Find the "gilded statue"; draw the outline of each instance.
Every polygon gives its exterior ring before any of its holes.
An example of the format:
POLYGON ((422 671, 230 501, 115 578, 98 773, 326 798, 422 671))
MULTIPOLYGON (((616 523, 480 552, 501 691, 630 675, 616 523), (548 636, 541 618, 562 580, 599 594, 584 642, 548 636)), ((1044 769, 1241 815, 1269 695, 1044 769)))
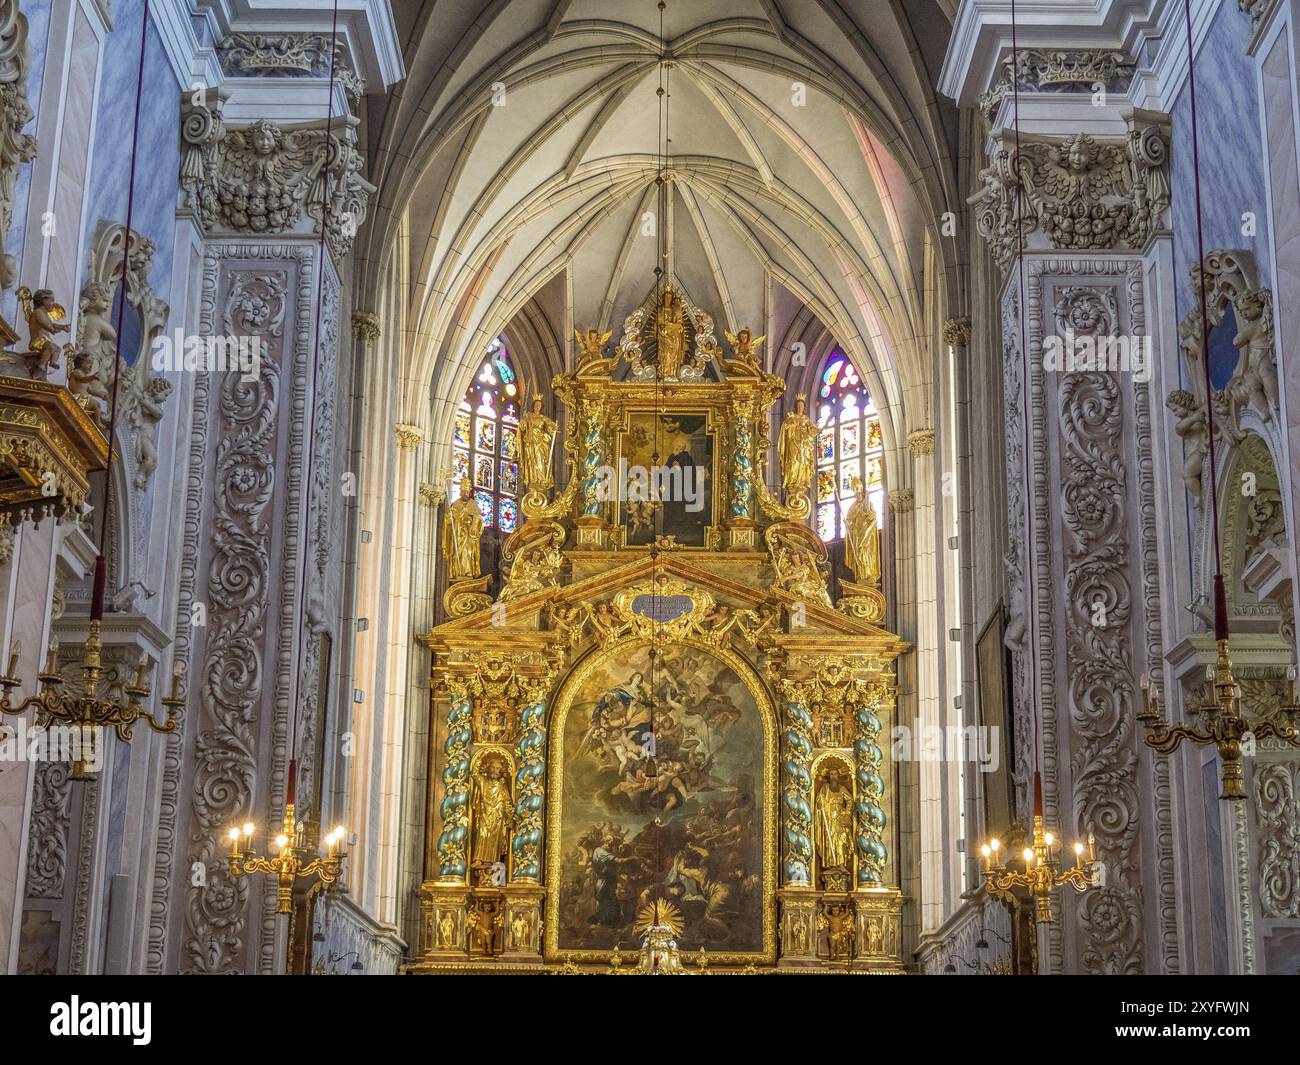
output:
POLYGON ((845 562, 854 575, 854 581, 877 586, 881 578, 881 560, 878 521, 875 509, 865 491, 861 478, 855 476, 850 481, 856 497, 845 517, 846 534, 845 539, 845 562))
POLYGON ((70 325, 65 321, 66 313, 64 308, 54 300, 53 292, 48 289, 41 289, 34 292, 24 286, 18 289, 17 294, 25 316, 29 332, 28 352, 23 353, 29 375, 34 379, 45 380, 50 369, 58 369, 60 365, 58 358, 64 347, 53 338, 57 332, 70 333, 70 325))
POLYGON ((444 910, 438 918, 438 946, 450 948, 454 946, 455 934, 455 919, 451 911, 444 910))
POLYGON ((603 348, 612 335, 612 330, 601 333, 590 327, 585 334, 575 329, 575 335, 580 348, 579 366, 593 360, 603 358, 603 348))
POLYGON ((850 869, 853 842, 852 835, 853 820, 852 802, 849 790, 841 786, 841 772, 839 768, 832 766, 828 768, 815 804, 816 846, 822 869, 850 869))
POLYGON ((814 558, 806 552, 782 547, 774 560, 777 579, 777 586, 802 600, 812 601, 825 606, 831 606, 825 583, 814 558))
POLYGON ((531 918, 527 913, 521 910, 516 910, 511 917, 510 925, 514 949, 518 951, 527 950, 531 947, 531 918))
POLYGON ((778 448, 783 484, 788 501, 793 497, 806 493, 812 484, 814 465, 814 443, 818 436, 818 429, 805 412, 805 401, 803 396, 797 396, 794 412, 787 415, 781 427, 778 448))
POLYGON ((450 580, 474 579, 480 575, 479 550, 484 525, 482 515, 474 499, 471 479, 466 477, 461 479, 459 499, 448 507, 444 520, 443 533, 443 551, 448 563, 450 580))
POLYGON ((668 286, 664 291, 656 317, 656 343, 659 377, 678 377, 684 363, 686 352, 685 316, 681 296, 668 286))
POLYGON ((725 335, 733 350, 735 359, 756 368, 761 368, 755 350, 767 336, 765 335, 754 338, 750 329, 746 326, 736 334, 724 330, 725 335))
POLYGON ((497 757, 485 761, 482 771, 476 774, 473 781, 471 800, 472 841, 471 854, 472 864, 485 863, 491 865, 504 860, 507 854, 511 807, 511 795, 505 776, 505 767, 497 757))
POLYGON ((529 412, 520 419, 518 430, 522 454, 522 477, 525 488, 531 491, 544 492, 553 487, 552 460, 553 444, 557 428, 556 422, 541 412, 543 404, 541 398, 534 398, 529 412))

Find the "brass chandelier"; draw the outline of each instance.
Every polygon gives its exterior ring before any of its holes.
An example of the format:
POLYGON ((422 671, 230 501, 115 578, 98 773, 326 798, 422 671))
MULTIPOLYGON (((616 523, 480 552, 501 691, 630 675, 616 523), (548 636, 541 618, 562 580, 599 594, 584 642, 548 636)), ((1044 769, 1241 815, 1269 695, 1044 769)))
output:
POLYGON ((1086 862, 1084 858, 1084 845, 1080 842, 1074 843, 1075 865, 1062 871, 1060 860, 1060 844, 1052 832, 1045 830, 1040 775, 1035 773, 1035 786, 1032 845, 1022 851, 1023 871, 1012 870, 1002 861, 1000 840, 993 838, 983 845, 980 850, 985 862, 983 875, 989 896, 999 902, 1014 904, 1020 896, 1016 892, 1028 893, 1034 903, 1036 924, 1051 924, 1055 919, 1053 902, 1056 889, 1068 885, 1079 894, 1098 883, 1100 878, 1095 851, 1095 839, 1090 831, 1088 838, 1086 862))
POLYGON ((286 914, 292 912, 294 891, 300 880, 316 880, 328 887, 339 879, 346 853, 341 849, 345 833, 343 826, 338 826, 325 837, 326 852, 322 855, 307 834, 306 823, 297 821, 295 814, 296 762, 290 761, 288 795, 280 832, 274 839, 275 853, 268 855, 257 854, 251 849, 255 826, 250 822, 229 828, 227 836, 231 844, 231 852, 228 857, 231 875, 236 879, 260 873, 275 877, 277 882, 277 913, 286 914))

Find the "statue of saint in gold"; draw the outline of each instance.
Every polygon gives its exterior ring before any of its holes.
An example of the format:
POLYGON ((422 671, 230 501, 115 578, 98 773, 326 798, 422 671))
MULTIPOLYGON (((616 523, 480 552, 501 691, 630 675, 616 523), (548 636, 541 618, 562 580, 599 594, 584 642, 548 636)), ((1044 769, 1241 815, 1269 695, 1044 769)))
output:
POLYGON ((862 479, 854 476, 850 482, 856 498, 845 516, 845 559, 857 582, 878 586, 881 578, 881 563, 878 520, 874 507, 864 490, 862 479))
POLYGON ((520 419, 518 430, 522 456, 522 477, 525 488, 532 492, 544 493, 553 486, 552 461, 553 444, 557 427, 556 422, 541 412, 543 404, 541 398, 534 398, 529 412, 520 419))
POLYGON ((677 377, 684 363, 686 341, 684 312, 681 296, 668 286, 664 291, 656 317, 657 366, 660 377, 677 377))
POLYGON ((443 551, 448 563, 449 577, 452 581, 477 578, 480 574, 480 563, 479 559, 480 543, 484 525, 482 515, 473 497, 473 487, 470 478, 466 477, 461 480, 459 498, 448 507, 444 520, 443 533, 443 551))
POLYGON ((783 483, 788 502, 794 497, 806 493, 811 485, 814 467, 814 443, 818 435, 818 429, 805 412, 805 401, 803 396, 797 396, 794 412, 786 416, 781 428, 778 447, 783 483))
POLYGON ((473 782, 471 802, 472 841, 471 856, 472 862, 493 864, 504 860, 507 853, 511 806, 510 791, 505 779, 505 767, 498 757, 485 760, 482 771, 476 774, 473 782))
POLYGON ((852 802, 848 789, 841 786, 841 774, 838 768, 831 766, 827 771, 816 802, 816 846, 822 869, 849 869, 852 851, 852 802))

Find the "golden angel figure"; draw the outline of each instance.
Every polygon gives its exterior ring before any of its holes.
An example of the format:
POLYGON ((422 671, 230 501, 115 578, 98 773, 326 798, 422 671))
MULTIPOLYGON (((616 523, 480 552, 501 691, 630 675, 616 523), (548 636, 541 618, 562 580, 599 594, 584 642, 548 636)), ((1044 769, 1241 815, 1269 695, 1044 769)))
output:
POLYGON ((543 493, 553 486, 552 461, 553 444, 557 427, 556 422, 542 413, 542 400, 536 397, 532 402, 530 411, 521 417, 518 429, 522 455, 522 478, 526 489, 543 493))
POLYGON ((878 520, 874 507, 864 490, 862 479, 854 476, 850 482, 857 497, 845 516, 845 561, 857 582, 873 585, 879 584, 881 577, 881 563, 878 520))
POLYGON ((788 502, 790 498, 807 492, 812 483, 814 464, 814 443, 818 435, 817 426, 806 416, 804 396, 797 396, 794 412, 786 416, 780 431, 778 450, 784 487, 788 502))
POLYGON ((765 338, 765 334, 754 339, 750 328, 743 328, 736 334, 724 330, 725 335, 733 350, 736 359, 755 366, 759 365, 756 350, 765 338))
POLYGON ((24 286, 18 289, 17 295, 24 312, 29 332, 28 350, 24 355, 29 375, 35 379, 44 380, 50 369, 59 369, 58 358, 63 348, 54 338, 57 332, 70 333, 70 326, 65 320, 66 310, 55 301, 51 290, 41 289, 34 292, 24 286))
POLYGON ((473 497, 473 489, 471 479, 465 476, 460 483, 460 495, 456 502, 449 506, 444 519, 443 534, 443 551, 448 563, 450 580, 472 579, 480 575, 479 552, 483 526, 482 515, 473 497))
POLYGON ((612 330, 601 333, 593 328, 589 328, 584 335, 581 331, 575 330, 575 335, 580 348, 579 366, 593 359, 603 358, 603 348, 612 335, 612 330))
POLYGON ((473 863, 493 863, 504 860, 507 853, 511 805, 511 798, 503 764, 494 757, 485 763, 483 771, 474 777, 471 800, 472 842, 471 854, 473 863))

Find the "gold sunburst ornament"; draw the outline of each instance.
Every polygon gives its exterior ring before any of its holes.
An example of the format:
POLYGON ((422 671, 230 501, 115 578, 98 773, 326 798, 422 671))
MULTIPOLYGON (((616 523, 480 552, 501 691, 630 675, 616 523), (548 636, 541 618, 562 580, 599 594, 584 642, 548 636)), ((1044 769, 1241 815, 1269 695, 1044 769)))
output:
POLYGON ((655 975, 678 975, 683 973, 677 941, 683 926, 682 912, 672 903, 664 899, 656 899, 640 911, 635 931, 643 936, 636 973, 655 975))

